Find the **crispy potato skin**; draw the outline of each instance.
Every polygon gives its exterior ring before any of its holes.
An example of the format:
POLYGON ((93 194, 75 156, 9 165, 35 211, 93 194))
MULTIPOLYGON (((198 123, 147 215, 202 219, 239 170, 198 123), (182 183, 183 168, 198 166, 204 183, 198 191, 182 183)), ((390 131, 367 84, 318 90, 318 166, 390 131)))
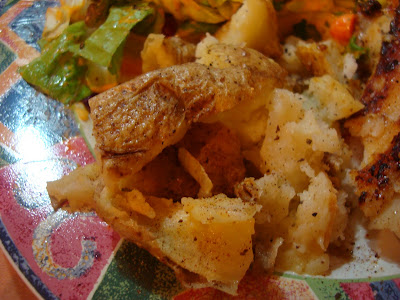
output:
POLYGON ((186 132, 191 123, 199 121, 210 116, 230 109, 245 100, 254 98, 266 86, 277 86, 284 79, 286 72, 276 63, 253 50, 236 47, 226 54, 229 64, 223 68, 216 68, 196 63, 189 63, 170 67, 145 74, 92 98, 89 103, 93 122, 93 133, 97 143, 97 148, 105 171, 118 177, 137 172, 157 155, 166 147, 179 141, 186 132))

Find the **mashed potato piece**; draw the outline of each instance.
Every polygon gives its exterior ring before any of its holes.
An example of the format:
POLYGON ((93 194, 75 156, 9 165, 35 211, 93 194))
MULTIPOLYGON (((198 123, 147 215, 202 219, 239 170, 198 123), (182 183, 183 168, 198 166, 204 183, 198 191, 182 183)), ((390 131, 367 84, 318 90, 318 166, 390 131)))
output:
POLYGON ((216 38, 220 40, 223 43, 235 45, 244 45, 247 47, 252 48, 261 52, 268 56, 277 57, 281 54, 281 48, 278 35, 277 18, 276 13, 271 0, 245 0, 242 6, 233 16, 230 21, 223 26, 216 34, 216 38))

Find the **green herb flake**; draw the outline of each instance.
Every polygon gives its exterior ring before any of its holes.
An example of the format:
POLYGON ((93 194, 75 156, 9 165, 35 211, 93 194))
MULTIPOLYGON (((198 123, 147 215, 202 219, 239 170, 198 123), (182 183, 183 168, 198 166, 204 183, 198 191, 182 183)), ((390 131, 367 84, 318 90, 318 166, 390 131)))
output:
POLYGON ((287 1, 279 0, 281 1, 277 0, 279 1, 274 0, 273 3, 273 5, 276 11, 281 11, 284 7, 284 6, 287 1))
POLYGON ((367 48, 362 47, 357 44, 356 41, 356 37, 357 36, 353 35, 350 40, 348 45, 351 51, 354 52, 360 52, 361 54, 365 54, 367 52, 367 48))
POLYGON ((322 37, 321 35, 315 26, 315 25, 307 23, 308 22, 304 19, 303 18, 300 22, 293 25, 293 34, 298 37, 304 40, 313 39, 311 40, 318 41, 316 42, 321 41, 322 37))
POLYGON ((211 34, 215 33, 221 26, 221 24, 212 24, 199 22, 187 21, 182 24, 179 28, 180 30, 185 31, 186 31, 188 35, 192 34, 201 33, 207 33, 207 32, 211 34))

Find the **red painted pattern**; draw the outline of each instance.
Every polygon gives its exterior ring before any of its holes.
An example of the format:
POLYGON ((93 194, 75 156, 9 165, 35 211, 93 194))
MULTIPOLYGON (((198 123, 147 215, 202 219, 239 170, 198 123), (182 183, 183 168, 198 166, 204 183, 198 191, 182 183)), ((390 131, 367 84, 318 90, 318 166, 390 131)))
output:
POLYGON ((400 290, 400 278, 395 278, 397 279, 393 279, 393 281, 400 290))
POLYGON ((62 157, 70 159, 74 161, 81 166, 95 162, 95 160, 87 146, 84 139, 81 137, 76 138, 72 138, 61 144, 54 145, 50 150, 51 155, 48 157, 62 157))
MULTIPOLYGON (((40 198, 46 199, 47 195, 37 194, 38 188, 43 192, 43 178, 35 178, 34 174, 26 184, 21 184, 21 174, 26 177, 26 170, 30 168, 30 164, 35 168, 42 165, 33 163, 17 163, 0 169, 0 209, 2 221, 21 254, 27 261, 30 267, 46 286, 57 296, 63 299, 85 299, 92 291, 102 271, 107 264, 120 239, 118 235, 96 216, 78 216, 62 219, 60 224, 51 231, 50 248, 43 245, 43 249, 47 249, 55 264, 63 268, 73 268, 80 258, 82 249, 81 240, 90 240, 96 243, 96 248, 94 252, 94 262, 90 269, 76 278, 60 280, 41 269, 35 259, 32 241, 36 228, 55 213, 49 202, 45 201, 36 208, 25 206, 16 200, 14 190, 18 186, 23 188, 21 194, 32 200, 29 196, 40 198)), ((53 146, 54 156, 72 159, 80 166, 94 161, 82 138, 75 138, 64 144, 53 146)), ((39 172, 48 172, 45 170, 33 170, 39 172)))
POLYGON ((347 283, 341 283, 340 285, 350 299, 360 299, 369 300, 369 299, 373 300, 374 298, 374 294, 368 282, 355 282, 353 283, 349 282, 347 283))
POLYGON ((316 299, 315 295, 305 281, 299 280, 276 276, 257 276, 247 275, 240 283, 237 296, 231 296, 220 291, 211 288, 207 288, 195 290, 188 290, 174 297, 174 300, 185 300, 226 299, 277 299, 316 299))

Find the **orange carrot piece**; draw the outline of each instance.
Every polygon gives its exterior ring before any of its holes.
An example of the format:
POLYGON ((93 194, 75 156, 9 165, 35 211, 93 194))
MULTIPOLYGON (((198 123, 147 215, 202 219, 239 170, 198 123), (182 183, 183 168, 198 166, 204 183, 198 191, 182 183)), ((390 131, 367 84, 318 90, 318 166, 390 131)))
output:
POLYGON ((350 39, 353 34, 355 25, 356 18, 355 14, 344 14, 335 18, 334 22, 331 24, 330 28, 330 32, 331 36, 341 44, 344 45, 348 44, 348 43, 350 39))

